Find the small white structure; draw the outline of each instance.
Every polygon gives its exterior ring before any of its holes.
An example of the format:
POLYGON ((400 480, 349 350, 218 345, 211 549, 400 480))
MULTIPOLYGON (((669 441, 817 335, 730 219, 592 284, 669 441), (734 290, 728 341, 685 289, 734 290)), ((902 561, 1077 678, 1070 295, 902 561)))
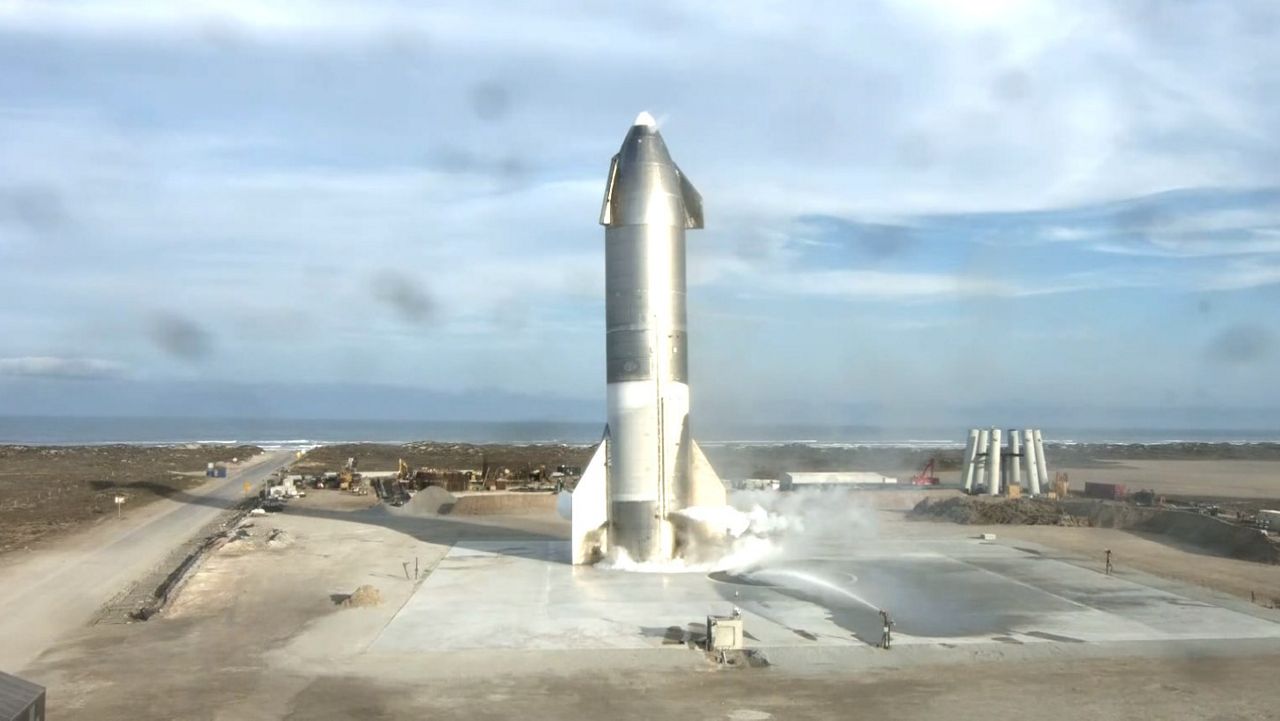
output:
POLYGON ((1257 517, 1258 525, 1265 529, 1275 531, 1280 531, 1280 510, 1263 509, 1258 511, 1257 517))
POLYGON ((877 487, 896 484, 898 479, 874 472, 849 471, 845 472, 785 472, 780 480, 779 489, 785 491, 796 490, 803 488, 824 488, 870 486, 877 487))
POLYGON ((707 633, 706 650, 711 651, 738 650, 745 648, 745 641, 742 617, 736 608, 731 616, 708 616, 706 622, 707 633))
POLYGON ((1048 473, 1044 455, 1042 435, 1039 429, 1010 429, 1005 436, 999 428, 970 429, 961 474, 961 482, 966 493, 974 493, 981 487, 991 496, 1007 493, 1010 485, 1021 486, 1030 496, 1039 496, 1049 485, 1048 473))

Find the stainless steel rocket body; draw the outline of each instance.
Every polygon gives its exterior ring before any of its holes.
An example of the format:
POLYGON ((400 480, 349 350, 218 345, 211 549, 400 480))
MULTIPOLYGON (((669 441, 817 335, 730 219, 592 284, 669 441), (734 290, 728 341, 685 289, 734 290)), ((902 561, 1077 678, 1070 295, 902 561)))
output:
POLYGON ((608 510, 610 544, 625 551, 635 561, 671 558, 675 541, 667 514, 687 505, 690 481, 689 404, 686 311, 685 230, 703 227, 701 198, 670 157, 662 138, 648 114, 643 114, 629 132, 610 169, 600 221, 605 227, 606 259, 606 339, 608 418, 610 436, 608 510))

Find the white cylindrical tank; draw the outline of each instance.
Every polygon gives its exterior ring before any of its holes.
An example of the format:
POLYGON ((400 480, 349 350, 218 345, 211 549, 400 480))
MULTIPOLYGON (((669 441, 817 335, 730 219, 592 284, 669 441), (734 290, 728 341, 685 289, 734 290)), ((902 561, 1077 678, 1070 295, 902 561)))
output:
POLYGON ((967 493, 972 491, 975 469, 975 461, 978 448, 979 433, 978 429, 971 429, 968 435, 961 475, 964 491, 967 493))
POLYGON ((989 431, 986 429, 980 429, 975 457, 973 486, 975 490, 978 488, 987 484, 987 470, 988 466, 987 455, 989 444, 989 431))
POLYGON ((1034 436, 1032 429, 1026 429, 1022 431, 1023 449, 1023 456, 1022 460, 1026 470, 1028 483, 1028 488, 1031 495, 1039 495, 1041 491, 1041 481, 1036 460, 1034 436))
POLYGON ((990 432, 990 437, 988 449, 988 461, 987 466, 988 488, 989 495, 999 495, 1001 482, 1001 430, 993 427, 990 432))
POLYGON ((1007 472, 1010 484, 1022 486, 1022 478, 1020 462, 1021 460, 1021 436, 1018 430, 1014 429, 1009 429, 1008 434, 1007 442, 1009 453, 1008 470, 1007 472))
POLYGON ((1042 436, 1041 429, 1034 429, 1034 435, 1038 473, 1042 483, 1047 486, 1050 482, 1047 473, 1047 465, 1042 436))

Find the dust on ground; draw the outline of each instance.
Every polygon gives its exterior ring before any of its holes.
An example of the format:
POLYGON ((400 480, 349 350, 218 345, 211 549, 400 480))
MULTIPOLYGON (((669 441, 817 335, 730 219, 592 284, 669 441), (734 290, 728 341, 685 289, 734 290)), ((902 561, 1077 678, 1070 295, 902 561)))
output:
POLYGON ((242 462, 262 452, 257 446, 197 445, 168 446, 113 445, 91 446, 34 446, 0 445, 0 553, 29 546, 63 532, 73 530, 115 512, 114 496, 123 495, 130 510, 206 482, 204 472, 208 462, 226 463, 235 458, 242 462))

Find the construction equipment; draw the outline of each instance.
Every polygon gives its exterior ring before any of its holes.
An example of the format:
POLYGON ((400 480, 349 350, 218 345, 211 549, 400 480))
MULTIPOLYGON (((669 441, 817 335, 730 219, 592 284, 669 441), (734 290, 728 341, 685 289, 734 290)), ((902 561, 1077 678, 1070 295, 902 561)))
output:
POLYGON ((940 479, 935 475, 936 459, 930 458, 921 471, 914 476, 911 480, 911 485, 939 485, 940 479))
POLYGON ((1053 484, 1054 493, 1058 499, 1064 499, 1067 497, 1069 488, 1069 480, 1067 472, 1057 472, 1053 484))
POLYGON ((408 481, 413 475, 408 464, 406 463, 404 459, 398 459, 398 469, 396 478, 401 481, 408 481))
POLYGON ((339 474, 339 490, 347 490, 356 493, 360 493, 362 488, 361 480, 361 476, 357 471, 357 463, 355 457, 349 457, 343 469, 339 474))

